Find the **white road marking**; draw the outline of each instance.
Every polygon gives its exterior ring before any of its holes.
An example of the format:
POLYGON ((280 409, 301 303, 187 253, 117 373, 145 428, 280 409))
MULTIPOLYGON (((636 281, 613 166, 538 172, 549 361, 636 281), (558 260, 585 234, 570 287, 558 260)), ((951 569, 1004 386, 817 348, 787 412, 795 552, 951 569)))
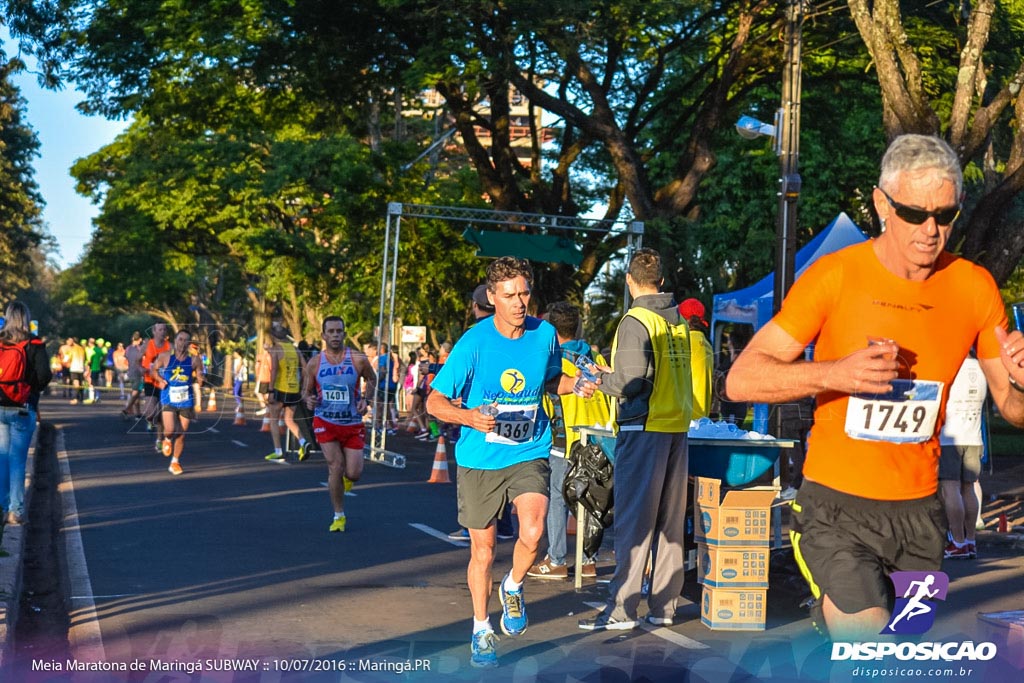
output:
MULTIPOLYGON (((356 497, 359 495, 357 494, 356 494, 351 491, 347 491, 343 494, 347 497, 356 497)), ((320 486, 327 488, 328 486, 328 482, 320 482, 320 486)))
POLYGON ((237 440, 232 440, 232 443, 240 447, 247 448, 247 444, 237 440))
POLYGON ((469 543, 448 538, 447 534, 446 534, 426 525, 415 523, 409 523, 410 526, 431 536, 451 544, 457 547, 464 548, 469 547, 469 543))
MULTIPOLYGON (((652 625, 644 619, 639 619, 639 626, 640 628, 656 636, 686 649, 710 649, 710 646, 673 631, 666 627, 652 625)), ((601 610, 605 608, 606 603, 590 602, 583 603, 595 609, 601 610)))
POLYGON ((72 656, 79 661, 105 661, 106 657, 96 612, 94 599, 80 531, 74 487, 64 440, 64 431, 58 427, 56 437, 56 447, 61 473, 60 491, 65 518, 64 524, 65 547, 72 598, 68 639, 72 656))

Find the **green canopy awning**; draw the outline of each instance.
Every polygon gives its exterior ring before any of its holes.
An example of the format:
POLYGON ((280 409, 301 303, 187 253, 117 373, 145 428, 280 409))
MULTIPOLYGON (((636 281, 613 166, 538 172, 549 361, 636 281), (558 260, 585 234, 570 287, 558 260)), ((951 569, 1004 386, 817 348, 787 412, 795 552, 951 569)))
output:
POLYGON ((583 254, 581 248, 572 240, 567 237, 559 237, 548 235, 529 234, 521 232, 485 231, 468 228, 462 234, 463 238, 477 247, 476 255, 488 257, 514 256, 538 262, 558 262, 577 267, 582 263, 583 254))

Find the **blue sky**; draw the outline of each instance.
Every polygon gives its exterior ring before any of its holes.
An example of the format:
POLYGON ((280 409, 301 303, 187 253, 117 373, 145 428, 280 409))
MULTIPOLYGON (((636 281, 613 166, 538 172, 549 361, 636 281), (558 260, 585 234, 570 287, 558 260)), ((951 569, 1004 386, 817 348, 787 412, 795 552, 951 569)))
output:
MULTIPOLYGON (((41 144, 40 155, 34 162, 35 178, 46 204, 43 217, 49 231, 57 240, 60 252, 53 257, 62 268, 79 261, 92 232, 91 220, 99 210, 88 199, 77 194, 69 170, 75 161, 96 151, 113 140, 128 124, 123 121, 111 121, 98 117, 87 117, 77 111, 74 106, 84 98, 78 91, 68 88, 62 91, 50 91, 40 88, 34 73, 24 72, 12 78, 27 103, 25 119, 36 132, 41 144)), ((17 46, 10 41, 5 28, 0 33, 4 51, 8 57, 17 54, 17 46)))

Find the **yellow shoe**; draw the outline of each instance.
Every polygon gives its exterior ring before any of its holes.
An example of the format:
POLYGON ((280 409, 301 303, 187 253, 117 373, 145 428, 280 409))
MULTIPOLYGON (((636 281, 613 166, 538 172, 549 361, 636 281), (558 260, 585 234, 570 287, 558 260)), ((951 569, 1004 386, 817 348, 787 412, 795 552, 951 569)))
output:
POLYGON ((354 485, 354 482, 346 477, 343 476, 343 481, 344 491, 347 492, 351 491, 354 485))
POLYGON ((172 440, 168 438, 164 438, 162 442, 161 449, 162 454, 166 457, 171 456, 173 451, 173 444, 172 440))
POLYGON ((341 518, 334 519, 331 524, 329 530, 331 532, 344 532, 346 525, 346 517, 339 517, 341 518))
POLYGON ((298 461, 301 462, 305 460, 308 456, 310 444, 308 442, 300 445, 298 452, 298 461))
POLYGON ((169 472, 173 475, 181 475, 183 472, 182 468, 178 462, 172 461, 168 469, 169 472))

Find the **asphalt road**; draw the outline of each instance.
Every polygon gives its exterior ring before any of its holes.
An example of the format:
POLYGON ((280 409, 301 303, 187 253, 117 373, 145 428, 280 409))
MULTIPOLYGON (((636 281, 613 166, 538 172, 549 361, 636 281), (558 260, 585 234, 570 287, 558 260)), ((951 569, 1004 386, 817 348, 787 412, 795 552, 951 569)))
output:
MULTIPOLYGON (((445 534, 456 527, 455 484, 428 484, 436 447, 403 435, 389 437, 388 448, 408 456, 405 470, 367 462, 362 480, 346 500, 349 527, 344 534, 327 533, 331 517, 324 462, 318 454, 288 465, 265 462, 271 439, 252 418, 245 427, 232 425, 232 412, 204 413, 187 437, 181 477, 167 473, 168 460, 154 451, 154 436, 137 423, 121 421, 116 400, 86 407, 47 397, 42 415, 62 429, 62 462, 70 476, 62 483, 71 614, 71 661, 36 661, 25 675, 31 681, 350 681, 729 681, 852 680, 851 665, 829 661, 830 646, 816 634, 790 594, 770 590, 768 630, 755 633, 712 632, 700 624, 698 605, 685 601, 672 628, 645 627, 629 632, 590 633, 577 630, 576 621, 602 599, 613 568, 610 548, 602 549, 598 578, 577 594, 570 583, 530 580, 525 588, 531 626, 523 636, 499 638, 499 668, 482 671, 469 667, 470 601, 465 579, 468 544, 447 541, 445 534), (108 668, 108 672, 70 672, 68 666, 108 668)), ((979 635, 977 612, 1024 608, 1024 558, 1011 541, 991 538, 981 540, 982 560, 947 564, 951 587, 927 640, 973 640, 979 635)), ((1020 671, 1007 667, 1001 657, 953 680, 1019 680, 1020 671)), ((496 579, 510 567, 513 542, 502 542, 496 564, 496 579)), ((495 593, 490 614, 496 627, 500 612, 495 593)))

